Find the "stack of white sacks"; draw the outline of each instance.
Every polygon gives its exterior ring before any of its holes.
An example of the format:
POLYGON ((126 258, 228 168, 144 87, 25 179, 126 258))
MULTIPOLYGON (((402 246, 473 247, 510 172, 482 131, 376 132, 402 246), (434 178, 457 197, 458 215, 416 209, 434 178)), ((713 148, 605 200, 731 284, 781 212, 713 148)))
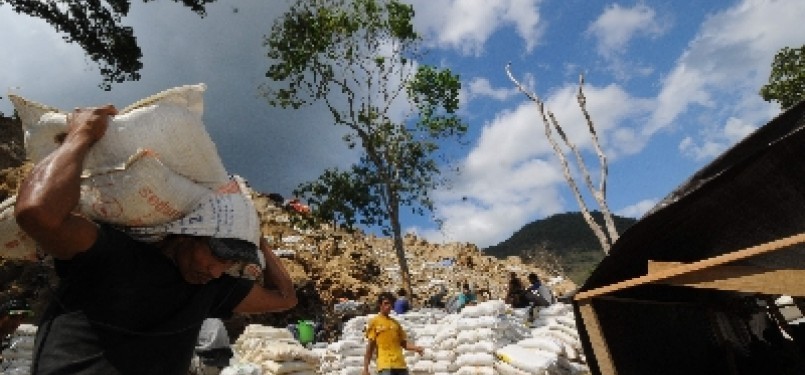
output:
POLYGON ((9 340, 9 346, 2 351, 3 360, 0 364, 0 374, 9 375, 26 375, 30 374, 30 368, 32 363, 34 343, 37 327, 29 324, 21 324, 18 328, 11 336, 9 340))
MULTIPOLYGON (((326 374, 351 375, 362 375, 364 356, 366 345, 364 337, 364 330, 371 316, 360 316, 349 320, 344 325, 342 332, 341 340, 328 345, 325 351, 321 356, 321 361, 320 374, 326 374)), ((372 375, 376 374, 374 366, 370 366, 370 372, 372 375)))
MULTIPOLYGON (((501 301, 487 301, 474 306, 467 306, 459 314, 449 314, 436 310, 421 310, 393 316, 402 325, 411 341, 426 348, 422 356, 406 351, 406 361, 412 375, 526 375, 579 375, 589 373, 578 337, 571 305, 559 303, 540 310, 534 322, 527 322, 527 309, 514 310, 501 301)), ((341 340, 330 344, 320 354, 322 362, 320 373, 327 375, 361 375, 366 342, 362 332, 371 316, 360 316, 346 322, 341 340)), ((374 374, 375 367, 373 362, 369 370, 374 374)))
POLYGON ((269 327, 253 324, 245 329, 232 346, 234 355, 228 367, 222 370, 222 375, 313 375, 318 374, 319 364, 319 358, 310 350, 298 343, 287 329, 269 327))

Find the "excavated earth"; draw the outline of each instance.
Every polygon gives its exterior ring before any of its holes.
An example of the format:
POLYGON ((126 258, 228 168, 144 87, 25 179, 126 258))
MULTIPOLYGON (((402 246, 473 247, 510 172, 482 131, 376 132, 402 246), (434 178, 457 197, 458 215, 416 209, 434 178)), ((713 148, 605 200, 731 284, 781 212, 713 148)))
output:
MULTIPOLYGON (((324 226, 314 229, 302 229, 294 225, 296 212, 281 207, 265 193, 253 192, 262 221, 262 230, 282 259, 296 285, 299 303, 295 308, 287 312, 235 317, 226 322, 231 336, 236 337, 241 333, 246 324, 255 323, 281 327, 302 320, 320 319, 324 322, 332 339, 338 336, 336 329, 345 316, 334 308, 337 303, 346 299, 349 306, 364 304, 365 309, 351 310, 352 314, 369 312, 379 292, 397 290, 401 285, 398 263, 391 239, 324 226)), ((536 265, 522 263, 519 257, 512 257, 502 260, 483 255, 477 246, 467 243, 433 244, 409 234, 404 240, 408 264, 411 274, 414 306, 420 306, 443 285, 452 293, 457 293, 457 286, 467 281, 483 294, 495 299, 504 298, 509 271, 517 272, 524 281, 528 272, 535 272, 544 280, 555 279, 559 275, 551 274, 536 265)), ((37 262, 0 259, 0 303, 15 297, 27 298, 36 312, 30 323, 35 323, 57 281, 48 259, 37 262)), ((20 180, 30 168, 30 164, 25 162, 22 131, 19 123, 0 116, 0 198, 5 199, 15 194, 20 180)), ((573 282, 566 278, 551 286, 556 295, 563 295, 575 289, 573 282)))

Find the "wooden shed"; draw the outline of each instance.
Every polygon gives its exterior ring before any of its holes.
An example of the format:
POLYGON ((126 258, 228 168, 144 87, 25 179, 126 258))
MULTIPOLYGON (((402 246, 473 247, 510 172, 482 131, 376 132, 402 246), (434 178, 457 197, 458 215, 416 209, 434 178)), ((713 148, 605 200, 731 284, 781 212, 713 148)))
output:
POLYGON ((592 372, 605 375, 656 374, 805 374, 805 330, 785 322, 773 302, 780 295, 805 297, 805 101, 763 126, 696 173, 624 233, 574 297, 574 307, 583 347, 592 372))

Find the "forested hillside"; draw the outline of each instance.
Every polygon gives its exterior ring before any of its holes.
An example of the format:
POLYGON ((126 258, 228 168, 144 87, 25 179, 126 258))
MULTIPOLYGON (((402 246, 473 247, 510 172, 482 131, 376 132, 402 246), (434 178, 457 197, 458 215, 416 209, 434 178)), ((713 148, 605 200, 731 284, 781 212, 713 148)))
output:
MULTIPOLYGON (((584 220, 580 212, 569 212, 551 216, 528 224, 516 232, 508 239, 496 245, 484 249, 484 253, 501 259, 513 255, 521 256, 525 260, 532 259, 537 262, 549 262, 558 261, 565 272, 575 283, 580 285, 594 267, 604 256, 599 243, 590 228, 584 220)), ((619 233, 622 233, 636 221, 637 219, 614 216, 614 220, 619 233)), ((597 211, 592 213, 595 220, 603 226, 603 215, 597 211)))

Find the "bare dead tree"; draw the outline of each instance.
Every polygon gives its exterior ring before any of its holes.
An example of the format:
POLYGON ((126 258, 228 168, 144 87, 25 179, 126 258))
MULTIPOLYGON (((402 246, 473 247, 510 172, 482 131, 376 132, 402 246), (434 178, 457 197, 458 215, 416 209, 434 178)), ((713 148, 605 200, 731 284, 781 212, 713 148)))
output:
POLYGON ((584 77, 580 74, 577 101, 586 121, 588 130, 600 165, 599 186, 595 187, 585 162, 575 144, 569 140, 565 132, 551 111, 545 107, 545 103, 534 93, 528 91, 513 75, 510 68, 511 64, 507 64, 506 71, 509 78, 521 92, 537 105, 544 125, 545 134, 555 154, 558 158, 562 166, 564 176, 579 205, 583 217, 598 239, 604 253, 608 254, 611 247, 617 240, 619 236, 606 201, 606 181, 608 173, 608 166, 606 157, 601 147, 593 121, 586 107, 586 98, 583 92, 584 77), (583 179, 585 185, 596 202, 603 215, 607 231, 606 233, 594 219, 579 189, 576 179, 571 172, 568 159, 554 136, 554 131, 575 156, 577 168, 583 179))

